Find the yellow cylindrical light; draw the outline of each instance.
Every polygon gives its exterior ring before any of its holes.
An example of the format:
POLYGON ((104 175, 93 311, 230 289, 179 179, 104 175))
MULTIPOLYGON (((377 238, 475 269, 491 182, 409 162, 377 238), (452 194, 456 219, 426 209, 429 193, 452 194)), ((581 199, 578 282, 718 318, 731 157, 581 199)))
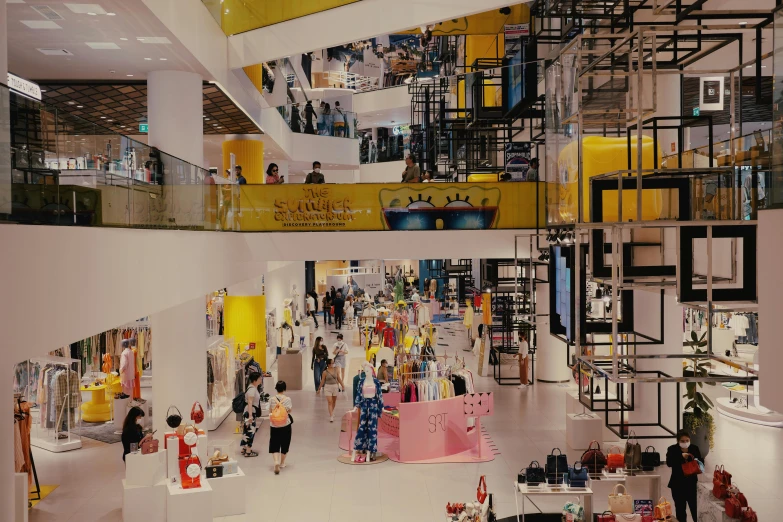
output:
POLYGON ((267 370, 266 361, 266 319, 265 296, 226 296, 224 300, 224 335, 226 339, 233 338, 234 342, 243 346, 250 343, 255 343, 255 349, 249 351, 263 369, 267 370))
POLYGON ((256 139, 253 134, 245 137, 237 136, 237 139, 229 139, 223 142, 222 146, 223 158, 223 171, 230 168, 230 153, 235 155, 235 164, 242 166, 242 174, 246 179, 248 184, 263 184, 265 179, 264 164, 264 144, 260 139, 260 134, 256 139))

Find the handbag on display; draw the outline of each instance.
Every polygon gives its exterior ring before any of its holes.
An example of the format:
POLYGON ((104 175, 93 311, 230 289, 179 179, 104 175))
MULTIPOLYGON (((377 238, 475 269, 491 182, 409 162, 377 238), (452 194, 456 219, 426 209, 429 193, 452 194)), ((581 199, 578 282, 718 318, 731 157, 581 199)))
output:
POLYGON ((197 400, 193 405, 191 411, 191 420, 196 424, 200 424, 204 419, 204 411, 202 407, 197 400))
POLYGON ((618 446, 612 446, 609 450, 607 457, 607 463, 606 467, 611 471, 615 471, 623 467, 625 463, 625 459, 623 454, 618 446))
POLYGON ((606 457, 600 449, 600 444, 594 440, 590 442, 587 450, 582 455, 581 461, 583 465, 587 467, 590 473, 600 473, 606 465, 607 461, 606 457))
POLYGON ((740 502, 736 494, 730 493, 728 497, 724 500, 724 508, 727 516, 731 518, 737 519, 741 518, 742 514, 742 507, 740 502))
POLYGON ((527 483, 533 485, 537 485, 546 482, 546 476, 544 468, 541 468, 538 461, 532 461, 526 469, 525 475, 527 483))
POLYGON ((689 454, 690 459, 685 462, 681 465, 684 476, 688 477, 701 474, 702 470, 697 459, 692 455, 689 454))
POLYGON ((219 478, 223 476, 224 470, 223 465, 209 465, 205 468, 206 474, 207 479, 219 478))
POLYGON ((730 473, 726 472, 723 465, 719 467, 716 465, 713 475, 713 496, 722 500, 726 499, 728 495, 728 489, 731 485, 731 479, 732 475, 730 473))
POLYGON ((581 462, 577 461, 569 470, 568 477, 568 482, 571 487, 580 488, 585 488, 588 478, 588 470, 581 462))
POLYGON ((640 445, 633 430, 629 430, 628 439, 625 446, 624 458, 625 469, 639 469, 641 465, 641 457, 642 453, 640 445))
POLYGON ((657 467, 661 465, 661 460, 660 455, 653 446, 647 446, 641 456, 641 468, 646 471, 650 471, 657 467), (651 449, 654 451, 647 451, 651 449))
POLYGON ((616 522, 616 518, 614 514, 610 511, 605 511, 601 514, 597 515, 597 522, 616 522))
POLYGON ((661 497, 658 502, 654 509, 654 515, 655 519, 660 520, 664 520, 672 518, 672 507, 670 502, 663 497, 661 497))
POLYGON ((585 516, 584 507, 580 503, 578 497, 574 503, 570 501, 565 504, 563 508, 563 515, 571 514, 573 520, 584 520, 585 516))
POLYGON ((179 457, 179 466, 181 478, 181 484, 183 489, 189 489, 201 487, 200 479, 201 475, 201 465, 198 456, 194 455, 189 455, 188 457, 179 457))
POLYGON ((641 514, 635 513, 620 513, 615 515, 615 522, 643 522, 643 518, 641 514))
POLYGON ((551 453, 547 456, 546 469, 547 482, 551 484, 556 484, 561 482, 564 476, 568 474, 569 470, 567 456, 563 454, 559 448, 554 448, 551 453), (553 453, 557 450, 558 454, 553 453))
POLYGON ((748 507, 747 509, 743 511, 741 521, 744 522, 758 522, 758 518, 756 513, 755 512, 752 508, 748 507))
POLYGON ((483 474, 480 478, 479 483, 477 489, 477 501, 483 504, 487 496, 487 492, 486 479, 483 474), (483 491, 482 489, 483 486, 483 491))
MULTIPOLYGON (((633 498, 628 494, 624 484, 616 484, 612 491, 608 497, 608 504, 609 508, 615 515, 624 514, 634 514, 634 505, 633 498), (622 493, 619 492, 619 488, 622 488, 622 493)), ((617 521, 621 520, 618 516, 617 521)))
POLYGON ((653 511, 652 507, 648 506, 642 506, 640 510, 636 512, 641 515, 641 522, 654 522, 653 515, 653 511))
POLYGON ((227 454, 221 454, 220 450, 216 450, 212 456, 209 459, 208 465, 221 465, 225 462, 228 462, 229 458, 227 454))
POLYGON ((167 412, 166 421, 167 424, 170 428, 175 429, 179 427, 182 421, 182 416, 180 412, 176 406, 173 405, 168 408, 167 412), (174 414, 171 413, 172 408, 177 412, 174 414))
POLYGON ((523 469, 518 472, 518 478, 517 482, 520 484, 522 484, 526 483, 526 480, 525 469, 523 469))
POLYGON ((155 453, 159 452, 159 441, 151 437, 146 439, 141 442, 141 452, 143 455, 155 453))

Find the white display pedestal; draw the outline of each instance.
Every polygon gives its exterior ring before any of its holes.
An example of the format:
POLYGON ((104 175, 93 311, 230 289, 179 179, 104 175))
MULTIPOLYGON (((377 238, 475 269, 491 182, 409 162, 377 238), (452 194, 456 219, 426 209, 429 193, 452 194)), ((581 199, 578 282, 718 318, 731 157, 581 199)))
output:
POLYGON ((31 445, 52 452, 57 453, 79 449, 82 447, 82 443, 79 437, 72 436, 70 440, 66 439, 53 440, 47 439, 43 439, 35 437, 31 437, 31 445))
POLYGON ((212 500, 212 517, 221 517, 237 515, 241 515, 246 513, 246 480, 244 472, 238 467, 238 473, 207 480, 202 477, 202 483, 205 480, 209 483, 213 491, 212 500))
POLYGON ((155 453, 144 455, 140 452, 127 454, 125 462, 126 466, 126 482, 128 486, 154 486, 167 477, 167 450, 162 450, 155 453))
POLYGON ((116 432, 114 433, 122 433, 124 420, 127 415, 128 405, 131 399, 129 397, 124 399, 113 399, 113 421, 116 432))
MULTIPOLYGON (((619 482, 626 487, 628 493, 635 499, 652 499, 656 504, 661 495, 661 476, 653 472, 649 474, 645 473, 638 473, 634 475, 612 474, 605 474, 601 480, 590 479, 588 483, 590 488, 594 493, 595 502, 593 508, 595 513, 602 513, 608 509, 608 496, 619 482)), ((666 494, 667 498, 671 496, 666 494)))
POLYGON ((571 449, 586 450, 592 441, 602 442, 602 433, 604 425, 603 421, 598 415, 591 413, 566 414, 566 428, 567 444, 571 449))
POLYGON ((699 521, 722 522, 737 522, 737 519, 733 519, 728 516, 725 511, 725 502, 716 498, 712 493, 712 486, 711 482, 699 482, 697 488, 697 516, 699 521))
MULTIPOLYGON (((166 480, 161 481, 155 485, 151 486, 130 486, 124 478, 123 481, 123 507, 122 512, 123 518, 123 522, 165 522, 167 510, 167 489, 166 480)), ((178 519, 170 519, 173 521, 178 519)))
MULTIPOLYGON (((571 390, 566 393, 566 414, 592 413, 600 418, 603 425, 602 430, 602 436, 596 439, 603 444, 605 442, 618 441, 619 437, 606 427, 605 413, 598 411, 592 412, 580 403, 579 400, 578 390, 571 390)), ((594 394, 595 399, 601 399, 605 398, 605 394, 594 394)), ((610 399, 614 399, 617 397, 614 394, 610 394, 610 399)))
POLYGON ((227 399, 224 399, 218 402, 213 402, 212 409, 206 416, 204 423, 199 426, 204 426, 205 431, 213 431, 217 429, 232 411, 232 407, 231 400, 227 399))
POLYGON ((213 522, 213 517, 212 510, 213 492, 209 481, 202 476, 200 488, 187 489, 183 489, 179 483, 175 484, 167 483, 168 495, 166 510, 168 520, 172 522, 213 522))
POLYGON ((28 522, 29 511, 28 504, 29 489, 28 474, 26 473, 15 473, 14 480, 14 522, 28 522))

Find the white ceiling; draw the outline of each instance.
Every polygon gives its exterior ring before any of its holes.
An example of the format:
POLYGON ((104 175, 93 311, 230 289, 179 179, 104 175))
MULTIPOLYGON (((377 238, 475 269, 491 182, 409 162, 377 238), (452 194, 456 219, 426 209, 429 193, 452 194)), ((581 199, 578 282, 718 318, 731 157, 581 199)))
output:
POLYGON ((395 125, 409 124, 411 119, 411 105, 389 109, 358 114, 359 123, 358 128, 363 130, 375 127, 391 127, 395 125))
POLYGON ((141 1, 101 0, 99 4, 74 4, 72 0, 66 3, 61 0, 53 0, 43 4, 35 4, 38 9, 42 6, 51 8, 63 20, 51 20, 61 28, 33 29, 23 22, 43 22, 47 20, 28 3, 7 3, 8 56, 9 70, 22 77, 33 80, 108 80, 145 79, 148 73, 155 70, 179 70, 199 73, 207 80, 211 79, 204 68, 141 1), (38 48, 67 49, 73 56, 48 56, 38 52, 38 48), (119 49, 95 49, 96 44, 115 44, 119 49), (172 43, 150 43, 167 40, 172 43))

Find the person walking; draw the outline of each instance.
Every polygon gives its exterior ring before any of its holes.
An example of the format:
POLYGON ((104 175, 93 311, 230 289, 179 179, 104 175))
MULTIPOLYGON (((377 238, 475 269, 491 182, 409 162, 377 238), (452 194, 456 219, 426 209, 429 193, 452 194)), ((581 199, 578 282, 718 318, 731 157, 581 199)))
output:
POLYGON ((519 372, 520 384, 519 389, 525 389, 529 386, 528 369, 528 361, 529 345, 526 333, 521 331, 519 332, 518 349, 518 355, 517 353, 519 368, 519 372))
POLYGON ((402 183, 416 182, 420 182, 420 171, 419 167, 415 163, 415 156, 409 154, 405 159, 406 167, 402 174, 402 183))
POLYGON ((335 366, 339 369, 341 379, 345 379, 345 372, 347 365, 347 359, 348 349, 347 345, 343 340, 343 333, 337 333, 337 341, 334 345, 333 353, 335 366))
POLYGON ((346 302, 345 311, 345 317, 347 324, 348 329, 352 329, 353 327, 354 312, 353 297, 349 296, 346 302))
POLYGON ((313 171, 306 176, 305 184, 321 184, 325 183, 325 179, 323 174, 321 172, 321 163, 318 161, 313 161, 313 171))
POLYGON ((311 101, 307 101, 305 106, 304 111, 305 124, 304 133, 309 134, 317 134, 313 125, 313 119, 317 117, 311 101))
POLYGON ((298 106, 294 104, 291 111, 291 122, 290 127, 293 132, 298 133, 302 132, 301 128, 300 119, 300 112, 298 106))
POLYGON ((322 341, 323 341, 322 336, 317 336, 312 350, 311 369, 314 373, 314 383, 317 396, 320 392, 321 384, 321 377, 326 367, 326 361, 328 357, 328 351, 322 341))
POLYGON ((336 290, 334 286, 331 286, 329 293, 330 294, 330 298, 333 302, 336 297, 336 290))
POLYGON ((325 395, 327 399, 328 409, 330 418, 330 422, 334 422, 334 412, 336 405, 337 395, 340 390, 345 388, 345 386, 339 372, 336 368, 333 359, 327 359, 326 364, 326 368, 323 373, 321 381, 321 386, 325 391, 325 395))
POLYGON ((666 455, 666 465, 671 468, 671 477, 668 484, 675 505, 676 519, 680 522, 687 522, 686 503, 690 510, 692 521, 697 522, 697 475, 685 476, 682 469, 682 464, 693 458, 703 462, 699 448, 691 443, 690 434, 685 430, 680 430, 677 434, 677 443, 668 447, 666 455))
POLYGON ((337 137, 345 137, 346 121, 346 116, 343 112, 340 106, 340 102, 336 100, 335 105, 335 110, 333 115, 334 127, 334 135, 337 137))
POLYGON ((324 296, 322 303, 324 320, 324 324, 332 325, 332 317, 331 312, 332 300, 328 291, 324 296))
POLYGON ((273 455, 274 465, 274 474, 279 474, 281 468, 286 468, 285 462, 289 449, 292 436, 292 418, 290 414, 293 406, 290 398, 284 394, 287 388, 285 381, 280 380, 275 384, 276 395, 270 399, 270 414, 279 403, 289 415, 283 426, 276 427, 270 425, 270 432, 269 453, 273 455))
POLYGON ((245 457, 257 457, 258 453, 252 450, 255 435, 257 431, 257 424, 256 420, 261 416, 260 405, 260 393, 258 389, 262 380, 262 374, 258 372, 251 372, 248 378, 248 387, 245 393, 246 406, 243 415, 243 432, 240 444, 241 454, 245 457))
POLYGON ((316 316, 317 310, 316 301, 314 297, 309 293, 306 298, 306 304, 307 308, 306 311, 307 315, 313 318, 316 330, 319 326, 318 323, 317 314, 316 316))
POLYGON ((339 330, 342 328, 344 311, 345 302, 343 298, 342 293, 338 291, 334 300, 332 304, 334 308, 334 316, 336 328, 339 330))

